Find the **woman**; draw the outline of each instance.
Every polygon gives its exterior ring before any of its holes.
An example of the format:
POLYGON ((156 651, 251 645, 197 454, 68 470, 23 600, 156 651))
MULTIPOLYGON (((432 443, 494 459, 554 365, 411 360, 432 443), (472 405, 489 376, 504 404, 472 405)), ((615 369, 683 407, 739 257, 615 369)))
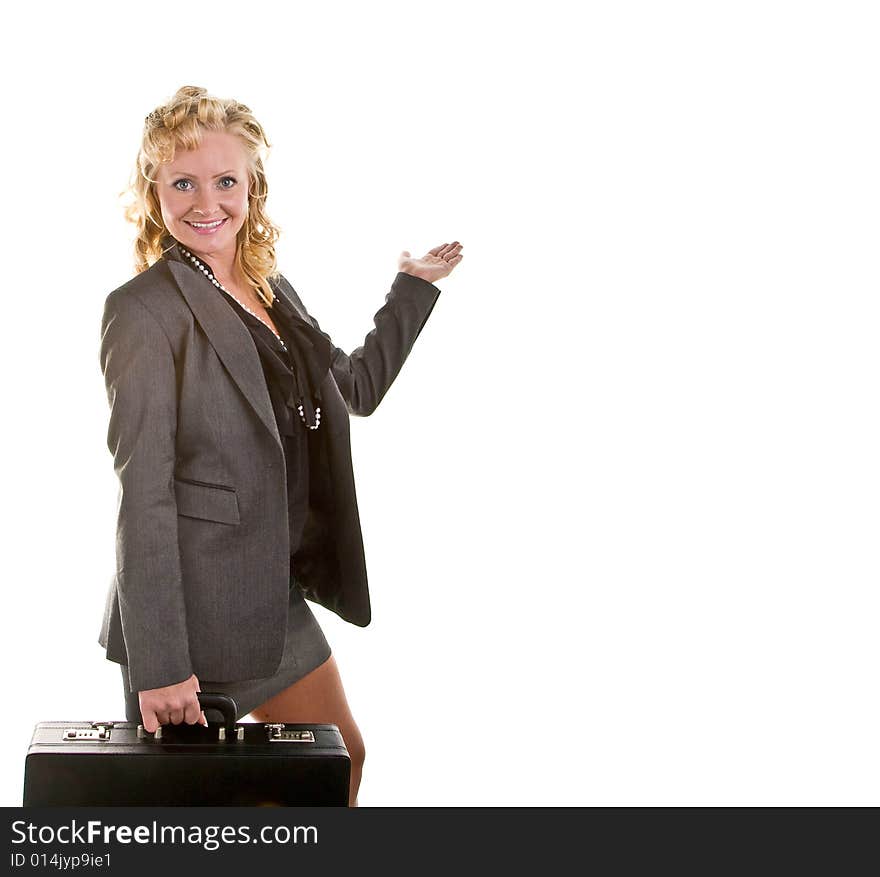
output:
POLYGON ((203 88, 185 87, 147 117, 127 217, 137 225, 136 276, 107 296, 102 326, 101 360, 111 411, 107 438, 120 484, 115 573, 109 591, 99 640, 108 659, 121 664, 127 717, 153 732, 161 724, 206 722, 196 695, 201 689, 225 691, 236 699, 240 718, 249 713, 260 722, 326 722, 338 725, 353 761, 349 804, 355 807, 364 756, 363 741, 349 709, 334 658, 305 597, 361 627, 370 622, 370 603, 351 460, 348 414, 368 415, 376 408, 402 366, 440 294, 434 282, 448 275, 462 258, 460 242, 440 245, 420 259, 401 253, 399 271, 363 345, 349 355, 339 349, 306 310, 291 284, 274 268, 277 231, 264 211, 268 188, 261 157, 270 146, 260 125, 244 104, 210 97, 203 88))

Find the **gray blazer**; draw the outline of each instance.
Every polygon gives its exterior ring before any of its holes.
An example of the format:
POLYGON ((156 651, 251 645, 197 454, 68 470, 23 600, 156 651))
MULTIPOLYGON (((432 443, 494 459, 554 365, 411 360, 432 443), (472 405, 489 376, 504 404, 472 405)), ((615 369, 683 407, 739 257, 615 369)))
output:
MULTIPOLYGON (((128 665, 133 692, 175 684, 192 676, 229 681, 272 675, 280 663, 284 647, 290 576, 286 473, 282 448, 259 356, 248 329, 207 279, 187 264, 176 243, 159 262, 107 295, 102 324, 101 361, 110 407, 108 442, 119 481, 116 569, 108 590, 99 640, 109 660, 128 665)), ((402 272, 397 275, 363 345, 349 355, 335 346, 331 368, 321 386, 322 418, 311 453, 309 506, 295 572, 306 597, 359 627, 370 623, 371 611, 350 446, 349 415, 372 414, 398 374, 441 293, 433 284, 402 272)), ((291 285, 283 276, 271 286, 320 332, 291 285)))

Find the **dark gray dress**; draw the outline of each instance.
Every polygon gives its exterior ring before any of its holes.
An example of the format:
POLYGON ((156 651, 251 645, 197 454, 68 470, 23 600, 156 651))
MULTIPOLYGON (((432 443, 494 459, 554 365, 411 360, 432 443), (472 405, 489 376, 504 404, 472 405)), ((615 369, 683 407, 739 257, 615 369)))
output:
MULTIPOLYGON (((290 596, 285 647, 280 666, 273 676, 241 681, 199 680, 200 690, 227 693, 236 701, 239 719, 325 662, 331 656, 331 649, 296 580, 296 552, 300 544, 302 526, 308 504, 309 488, 309 441, 313 431, 307 428, 290 402, 294 376, 293 358, 285 352, 272 331, 261 321, 242 308, 226 294, 217 291, 248 328, 260 357, 285 455, 287 474, 291 556, 290 596)), ((297 342, 292 321, 300 319, 281 298, 270 310, 272 319, 289 350, 297 342)), ((128 666, 121 665, 127 721, 141 723, 138 693, 129 691, 128 666)), ((220 715, 209 710, 208 718, 215 721, 220 715)))

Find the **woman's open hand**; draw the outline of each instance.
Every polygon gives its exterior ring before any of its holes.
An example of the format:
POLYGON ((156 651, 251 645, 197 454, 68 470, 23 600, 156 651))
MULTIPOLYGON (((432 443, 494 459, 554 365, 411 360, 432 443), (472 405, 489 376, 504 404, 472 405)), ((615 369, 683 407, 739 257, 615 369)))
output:
POLYGON ((188 724, 208 724, 197 697, 200 688, 197 677, 194 673, 190 678, 179 683, 164 687, 139 692, 139 704, 145 730, 153 734, 161 724, 180 724, 184 721, 188 724))
POLYGON ((452 244, 443 244, 431 249, 423 258, 413 258, 408 251, 403 251, 399 258, 399 271, 418 277, 432 283, 450 274, 453 269, 463 258, 461 251, 463 245, 455 240, 452 244))

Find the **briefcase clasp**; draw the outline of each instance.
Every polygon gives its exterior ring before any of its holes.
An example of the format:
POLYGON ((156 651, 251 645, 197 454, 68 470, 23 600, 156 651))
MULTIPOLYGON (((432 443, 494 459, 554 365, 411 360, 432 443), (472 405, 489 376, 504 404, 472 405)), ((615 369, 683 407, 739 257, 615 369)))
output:
POLYGON ((77 741, 106 740, 110 738, 111 730, 111 725, 97 724, 90 728, 86 729, 74 728, 68 728, 63 731, 62 739, 66 741, 77 741))
POLYGON ((270 742, 302 742, 315 743, 314 733, 310 730, 287 730, 284 723, 271 723, 265 725, 270 742))

